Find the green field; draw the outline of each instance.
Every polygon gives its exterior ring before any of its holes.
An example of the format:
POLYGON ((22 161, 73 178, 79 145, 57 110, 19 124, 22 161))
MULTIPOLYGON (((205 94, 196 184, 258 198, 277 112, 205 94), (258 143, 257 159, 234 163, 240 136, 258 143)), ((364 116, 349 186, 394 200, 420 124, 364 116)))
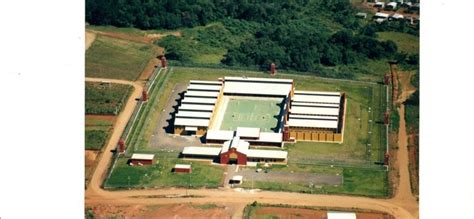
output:
POLYGON ((85 148, 87 149, 100 150, 105 144, 112 131, 112 128, 113 124, 111 121, 92 118, 90 118, 86 117, 85 122, 85 148))
MULTIPOLYGON (((389 195, 387 171, 380 169, 368 169, 349 167, 345 167, 341 168, 337 167, 325 167, 317 167, 315 173, 333 173, 335 172, 343 175, 343 182, 342 186, 328 186, 324 185, 319 187, 310 188, 308 184, 294 183, 291 184, 278 182, 261 182, 257 181, 253 182, 250 180, 245 180, 241 187, 246 188, 256 188, 273 191, 284 191, 323 194, 341 194, 356 195, 374 197, 383 197, 389 195)), ((308 165, 308 169, 314 169, 315 166, 308 165)), ((292 171, 298 171, 297 169, 292 171)), ((283 168, 278 171, 285 169, 283 168)))
POLYGON ((85 69, 86 77, 92 77, 107 78, 131 80, 136 80, 145 68, 149 60, 155 56, 155 52, 151 45, 124 40, 98 35, 97 38, 90 48, 86 52, 85 69))
POLYGON ((386 40, 390 40, 394 41, 397 45, 399 51, 409 53, 419 53, 419 37, 410 34, 397 32, 378 32, 378 39, 381 40, 385 41, 386 40))
POLYGON ((265 98, 257 99, 247 99, 233 98, 233 97, 229 100, 220 129, 223 130, 235 130, 239 127, 253 127, 260 128, 260 131, 265 132, 277 132, 278 130, 280 114, 281 110, 280 106, 281 100, 266 100, 265 98))
POLYGON ((157 163, 149 166, 131 166, 127 165, 128 158, 120 158, 117 162, 116 166, 111 175, 104 183, 104 187, 108 188, 147 187, 189 187, 193 188, 198 187, 207 187, 214 188, 220 186, 223 181, 224 168, 217 165, 212 165, 202 162, 192 162, 181 160, 183 159, 161 157, 158 155, 157 163), (181 174, 173 173, 172 169, 175 164, 192 164, 192 174, 181 174))
POLYGON ((129 85, 115 84, 102 84, 98 82, 86 82, 85 91, 85 110, 86 114, 116 115, 120 112, 127 99, 130 95, 132 91, 133 87, 129 85))

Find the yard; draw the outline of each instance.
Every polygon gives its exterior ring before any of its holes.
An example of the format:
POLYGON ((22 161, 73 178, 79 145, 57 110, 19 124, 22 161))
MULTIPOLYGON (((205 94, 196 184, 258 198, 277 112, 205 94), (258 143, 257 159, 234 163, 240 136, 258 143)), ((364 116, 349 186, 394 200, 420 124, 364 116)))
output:
POLYGON ((157 155, 158 157, 156 164, 148 166, 129 166, 127 162, 129 158, 119 158, 115 168, 112 172, 110 177, 104 182, 104 187, 113 189, 120 188, 135 187, 133 188, 154 187, 190 187, 194 188, 199 187, 203 187, 214 188, 222 185, 223 179, 224 168, 217 165, 210 165, 206 162, 191 162, 176 158, 164 157, 157 155), (192 173, 188 174, 182 173, 175 173, 171 171, 175 164, 191 164, 192 168, 192 173))
POLYGON ((154 57, 156 52, 153 47, 149 44, 140 43, 98 35, 94 43, 86 52, 86 56, 85 67, 86 77, 90 77, 109 78, 131 80, 136 80, 145 68, 150 59, 154 57))
POLYGON ((220 130, 235 130, 239 127, 256 127, 260 128, 262 132, 274 132, 278 130, 278 122, 280 117, 281 107, 279 106, 282 100, 269 100, 266 98, 244 99, 230 97, 226 107, 226 109, 223 120, 221 125, 220 130))
POLYGON ((383 41, 390 40, 394 41, 397 45, 399 51, 408 53, 410 54, 419 53, 419 37, 410 34, 397 32, 378 32, 378 39, 383 41))
POLYGON ((86 114, 113 115, 117 115, 121 110, 128 97, 129 97, 132 91, 133 87, 129 85, 106 83, 105 84, 97 82, 86 82, 85 91, 85 110, 86 114))

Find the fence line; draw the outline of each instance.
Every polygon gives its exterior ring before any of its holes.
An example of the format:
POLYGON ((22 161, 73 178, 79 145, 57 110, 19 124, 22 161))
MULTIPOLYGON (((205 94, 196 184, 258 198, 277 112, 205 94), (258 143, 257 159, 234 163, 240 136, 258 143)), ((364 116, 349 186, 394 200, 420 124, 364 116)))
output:
MULTIPOLYGON (((142 108, 143 102, 140 97, 140 99, 138 103, 135 107, 133 112, 132 113, 131 117, 132 119, 128 121, 124 130, 121 135, 120 139, 123 139, 126 143, 131 130, 131 129, 135 123, 136 120, 142 108)), ((102 183, 102 187, 105 184, 107 179, 109 179, 113 169, 115 168, 119 155, 116 145, 116 149, 112 156, 112 163, 107 170, 107 174, 106 181, 105 179, 102 183)), ((154 72, 155 77, 151 80, 155 81, 158 76, 161 72, 163 68, 156 68, 154 72)))

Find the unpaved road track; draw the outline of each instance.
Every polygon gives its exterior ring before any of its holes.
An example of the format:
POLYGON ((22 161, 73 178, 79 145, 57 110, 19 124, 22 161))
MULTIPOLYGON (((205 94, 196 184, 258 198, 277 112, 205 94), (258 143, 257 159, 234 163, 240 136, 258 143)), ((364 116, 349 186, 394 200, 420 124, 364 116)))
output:
POLYGON ((85 34, 85 50, 87 50, 92 44, 95 40, 96 38, 96 34, 91 32, 86 31, 85 34))
MULTIPOLYGON (((127 103, 124 110, 118 117, 117 122, 110 140, 93 175, 90 183, 85 193, 85 206, 90 206, 107 204, 112 205, 151 205, 174 204, 186 202, 195 204, 216 203, 229 203, 239 207, 240 210, 244 205, 255 201, 273 204, 278 204, 282 203, 294 205, 369 209, 389 213, 397 218, 404 219, 418 218, 418 203, 411 193, 408 169, 408 158, 407 143, 404 114, 404 105, 399 108, 400 116, 399 150, 397 152, 398 159, 397 164, 400 171, 400 183, 394 197, 390 199, 380 199, 350 196, 332 195, 318 195, 297 193, 264 191, 254 192, 246 191, 240 192, 229 189, 209 189, 187 190, 181 189, 135 190, 111 191, 103 190, 100 186, 103 180, 112 155, 110 151, 114 149, 123 130, 131 114, 136 103, 135 98, 139 97, 141 89, 135 89, 127 103), (169 198, 155 197, 159 195, 186 194, 186 192, 193 195, 204 196, 197 198, 169 198)), ((236 212, 234 218, 241 218, 243 212, 236 212)), ((89 79, 92 80, 107 80, 113 83, 118 80, 100 79, 89 79)), ((138 82, 127 82, 127 84, 135 84, 138 82)))

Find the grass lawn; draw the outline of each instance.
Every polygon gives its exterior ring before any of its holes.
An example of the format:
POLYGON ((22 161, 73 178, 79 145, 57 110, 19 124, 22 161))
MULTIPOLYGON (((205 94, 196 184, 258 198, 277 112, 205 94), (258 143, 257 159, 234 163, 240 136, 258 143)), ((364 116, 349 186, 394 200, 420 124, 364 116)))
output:
MULTIPOLYGON (((335 168, 316 166, 315 169, 319 172, 326 173, 331 172, 340 172, 343 176, 343 182, 342 186, 323 186, 312 188, 310 188, 308 184, 294 183, 290 184, 277 182, 262 182, 256 181, 252 183, 250 180, 244 180, 242 187, 247 188, 257 188, 265 190, 278 191, 285 191, 296 192, 324 194, 340 194, 357 195, 375 197, 384 197, 388 195, 388 179, 387 172, 383 170, 369 169, 345 167, 343 168, 333 167, 335 168)), ((308 169, 312 169, 312 166, 308 166, 308 169)))
POLYGON ((87 77, 92 77, 109 78, 131 80, 136 80, 145 68, 149 60, 155 56, 155 52, 151 45, 144 44, 98 35, 96 40, 86 52, 85 70, 87 77))
POLYGON ((419 53, 419 37, 411 35, 411 34, 396 32, 377 32, 378 36, 378 39, 383 41, 390 40, 394 41, 397 45, 398 46, 398 50, 403 52, 410 53, 419 53))
POLYGON ((115 84, 102 85, 98 82, 86 82, 85 91, 85 110, 86 114, 95 114, 108 115, 106 114, 116 115, 120 112, 123 106, 127 99, 130 95, 132 91, 133 87, 129 85, 115 84))
POLYGON ((105 144, 112 131, 113 122, 108 120, 96 118, 91 118, 86 116, 85 125, 85 148, 87 149, 100 150, 105 144))
POLYGON ((204 162, 191 162, 176 158, 167 158, 159 157, 156 164, 148 166, 131 166, 127 165, 128 158, 120 158, 117 162, 116 166, 111 175, 106 181, 104 185, 108 188, 144 187, 188 187, 190 184, 190 187, 217 187, 221 185, 223 180, 224 167, 209 164, 204 162), (175 164, 191 164, 192 166, 192 174, 179 174, 171 172, 175 164))
POLYGON ((265 98, 257 99, 248 99, 230 98, 224 116, 220 129, 223 130, 235 130, 239 127, 255 127, 260 128, 262 132, 275 132, 278 128, 279 116, 281 109, 279 105, 282 101, 280 100, 266 100, 265 98))

